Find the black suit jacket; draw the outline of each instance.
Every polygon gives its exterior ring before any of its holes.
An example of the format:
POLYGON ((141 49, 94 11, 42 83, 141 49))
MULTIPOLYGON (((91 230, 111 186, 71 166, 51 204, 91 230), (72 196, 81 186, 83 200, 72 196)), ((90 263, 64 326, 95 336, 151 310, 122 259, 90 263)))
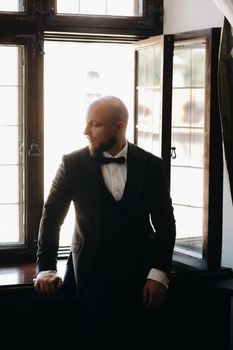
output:
MULTIPOLYGON (((59 231, 69 208, 70 202, 74 201, 75 213, 75 226, 71 246, 71 250, 67 265, 68 280, 74 276, 78 289, 84 284, 93 267, 100 247, 101 227, 100 177, 101 175, 99 159, 91 156, 87 147, 64 156, 55 178, 47 200, 44 206, 40 226, 38 240, 37 265, 38 271, 56 269, 57 252, 59 244, 59 231)), ((169 275, 171 266, 176 230, 172 204, 168 189, 163 160, 130 143, 129 143, 127 159, 127 191, 130 202, 129 215, 128 219, 138 248, 148 271, 152 268, 160 269, 169 275)))

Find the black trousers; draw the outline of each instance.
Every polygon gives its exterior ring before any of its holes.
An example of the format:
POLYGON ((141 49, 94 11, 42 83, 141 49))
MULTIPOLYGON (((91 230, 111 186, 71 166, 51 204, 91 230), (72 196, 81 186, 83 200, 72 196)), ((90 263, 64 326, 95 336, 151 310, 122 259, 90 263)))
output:
POLYGON ((82 345, 79 349, 93 349, 98 346, 102 349, 106 349, 110 350, 117 349, 121 349, 125 347, 129 349, 149 349, 154 344, 159 345, 160 340, 162 335, 155 323, 155 317, 150 313, 145 310, 143 303, 142 286, 127 283, 119 285, 115 284, 103 285, 105 284, 90 284, 83 290, 78 299, 77 304, 77 330, 79 333, 78 337, 79 341, 82 345))

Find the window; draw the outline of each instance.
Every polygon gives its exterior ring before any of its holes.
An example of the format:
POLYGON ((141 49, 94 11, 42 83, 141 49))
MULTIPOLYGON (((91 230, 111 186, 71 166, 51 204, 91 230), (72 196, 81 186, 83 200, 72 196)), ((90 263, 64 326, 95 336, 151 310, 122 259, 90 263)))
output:
POLYGON ((132 38, 146 37, 153 35, 161 34, 163 29, 162 20, 163 0, 73 0, 53 0, 47 1, 48 5, 45 9, 44 24, 47 31, 53 32, 86 33, 98 35, 115 35, 123 37, 128 36, 132 38))
POLYGON ((20 260, 23 257, 28 259, 32 256, 33 246, 36 239, 38 227, 38 223, 35 219, 41 210, 38 203, 42 203, 39 186, 41 181, 37 181, 40 176, 41 159, 35 156, 35 150, 39 139, 38 130, 38 117, 41 111, 36 102, 35 95, 35 91, 39 82, 37 78, 38 71, 35 69, 36 61, 36 35, 21 35, 10 37, 2 34, 0 38, 1 61, 0 96, 1 104, 0 131, 1 135, 0 140, 1 145, 0 168, 2 182, 0 193, 0 209, 1 213, 0 234, 0 259, 4 261, 10 259, 10 261, 20 260))
POLYGON ((172 115, 172 144, 175 154, 171 161, 171 190, 174 200, 174 205, 177 222, 178 232, 175 249, 178 262, 189 257, 191 261, 195 260, 195 265, 204 269, 213 270, 220 267, 221 261, 222 215, 222 189, 223 185, 222 174, 222 147, 221 130, 218 106, 217 83, 218 48, 219 42, 220 30, 212 28, 212 30, 194 33, 193 37, 176 36, 174 49, 172 115))
MULTIPOLYGON (((129 111, 128 139, 133 141, 133 109, 134 75, 134 50, 132 44, 98 43, 63 42, 45 41, 45 74, 44 78, 45 84, 44 141, 44 155, 45 173, 44 177, 45 185, 45 198, 46 198, 62 155, 75 149, 83 147, 87 145, 87 140, 83 133, 86 124, 85 115, 87 106, 94 98, 108 94, 117 95, 125 102, 129 111), (54 136, 54 125, 56 128, 56 133, 54 136), (59 80, 56 79, 59 71, 59 80), (65 143, 60 141, 65 139, 65 143)), ((60 242, 60 247, 69 246, 73 232, 74 218, 74 212, 72 206, 61 229, 60 242)))
POLYGON ((177 225, 177 230, 176 251, 187 251, 193 255, 201 258, 202 254, 202 244, 203 232, 206 231, 205 224, 205 213, 207 213, 208 203, 208 186, 206 186, 206 180, 209 176, 209 143, 207 138, 209 134, 208 122, 205 117, 205 98, 206 44, 205 39, 200 39, 196 42, 191 40, 184 42, 176 42, 174 50, 173 81, 172 120, 172 140, 173 154, 171 162, 171 194, 174 202, 174 206, 177 225))
POLYGON ((0 3, 0 13, 2 10, 2 12, 6 11, 7 12, 16 12, 23 11, 24 9, 24 1, 22 0, 10 0, 12 1, 6 0, 2 0, 0 3))
POLYGON ((146 40, 138 44, 136 49, 138 78, 136 87, 137 99, 137 107, 136 140, 139 145, 155 154, 163 157, 166 164, 177 227, 177 234, 174 259, 202 269, 212 269, 220 266, 220 250, 222 211, 221 205, 216 205, 212 190, 221 204, 222 198, 222 152, 218 109, 216 105, 217 97, 216 87, 217 83, 217 62, 219 35, 218 29, 206 31, 190 33, 186 35, 166 36, 162 39, 146 40), (215 143, 215 156, 211 151, 215 143), (169 63, 170 71, 165 68, 169 63), (165 91, 170 89, 170 95, 165 91))
POLYGON ((0 192, 0 215, 1 219, 0 224, 0 244, 21 243, 24 241, 24 173, 24 81, 24 47, 20 45, 0 45, 0 55, 1 59, 0 74, 0 142, 0 172, 1 179, 0 192))
POLYGON ((126 16, 142 16, 142 12, 143 2, 142 0, 95 0, 94 2, 90 0, 69 0, 71 1, 63 0, 57 0, 57 13, 62 13, 85 14, 99 15, 126 16))
POLYGON ((136 90, 137 102, 138 106, 137 113, 137 122, 136 126, 137 130, 136 137, 138 145, 143 148, 161 157, 161 114, 162 110, 161 106, 162 86, 161 74, 162 48, 162 43, 160 38, 155 39, 147 39, 135 45, 137 48, 137 55, 138 69, 136 90))

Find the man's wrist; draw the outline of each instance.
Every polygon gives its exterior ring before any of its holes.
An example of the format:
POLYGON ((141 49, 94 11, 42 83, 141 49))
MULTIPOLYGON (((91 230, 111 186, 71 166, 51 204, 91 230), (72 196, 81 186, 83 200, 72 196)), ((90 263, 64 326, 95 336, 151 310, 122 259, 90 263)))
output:
POLYGON ((150 279, 155 280, 161 283, 162 284, 168 289, 169 285, 169 280, 166 273, 158 269, 152 268, 149 273, 147 277, 147 279, 150 279))
POLYGON ((38 272, 37 275, 38 276, 40 277, 42 275, 51 273, 52 274, 56 274, 57 272, 57 270, 42 270, 38 272))
POLYGON ((55 276, 57 274, 57 270, 43 270, 39 271, 36 275, 34 279, 33 277, 33 282, 35 282, 37 278, 44 277, 42 276, 51 274, 55 276))

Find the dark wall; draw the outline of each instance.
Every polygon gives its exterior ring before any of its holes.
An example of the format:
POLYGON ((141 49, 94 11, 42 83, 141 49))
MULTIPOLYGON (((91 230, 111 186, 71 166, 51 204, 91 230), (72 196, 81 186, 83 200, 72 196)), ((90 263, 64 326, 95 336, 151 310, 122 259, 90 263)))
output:
MULTIPOLYGON (((206 350, 213 349, 230 350, 231 326, 231 289, 209 283, 205 283, 200 279, 194 279, 190 282, 188 278, 172 281, 165 305, 161 310, 150 315, 151 324, 154 329, 155 350, 161 339, 160 348, 164 350, 175 348, 181 350, 185 349, 206 350)), ((18 346, 52 346, 52 350, 57 346, 78 345, 78 326, 75 321, 75 316, 78 311, 74 303, 61 296, 53 297, 43 297, 38 295, 31 286, 16 288, 6 288, 0 290, 0 320, 1 344, 14 344, 18 346)))

